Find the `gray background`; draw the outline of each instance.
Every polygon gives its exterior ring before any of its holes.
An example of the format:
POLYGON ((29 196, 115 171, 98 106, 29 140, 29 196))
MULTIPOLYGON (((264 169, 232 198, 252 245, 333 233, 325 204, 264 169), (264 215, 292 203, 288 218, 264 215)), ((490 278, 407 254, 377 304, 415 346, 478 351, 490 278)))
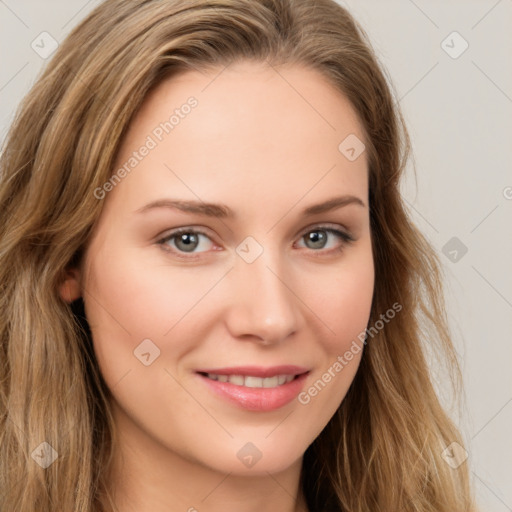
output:
MULTIPOLYGON (((466 401, 463 410, 449 409, 464 433, 476 493, 483 510, 494 512, 512 511, 512 442, 510 434, 512 423, 512 281, 510 269, 512 250, 512 138, 512 0, 447 1, 433 0, 352 0, 343 2, 362 24, 391 77, 412 138, 417 178, 410 165, 402 190, 414 220, 438 251, 446 273, 446 293, 449 320, 465 376, 466 401)), ((30 45, 41 40, 44 30, 59 42, 91 10, 101 2, 97 0, 0 0, 0 141, 4 138, 17 105, 46 62, 30 45)), ((440 374, 437 385, 441 396, 448 407, 447 383, 440 374)))

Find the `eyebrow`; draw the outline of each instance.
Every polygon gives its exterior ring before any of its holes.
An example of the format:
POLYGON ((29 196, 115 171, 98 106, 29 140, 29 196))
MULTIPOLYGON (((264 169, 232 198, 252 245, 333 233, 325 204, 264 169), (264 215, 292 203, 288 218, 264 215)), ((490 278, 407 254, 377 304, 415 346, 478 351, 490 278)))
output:
MULTIPOLYGON (((235 214, 229 207, 223 204, 207 203, 201 201, 189 200, 159 199, 148 204, 135 211, 138 213, 143 213, 160 208, 177 209, 184 212, 202 215, 209 217, 226 218, 234 218, 235 214)), ((352 204, 366 207, 365 203, 358 197, 351 195, 345 195, 334 197, 321 203, 307 207, 301 212, 303 216, 310 216, 323 213, 352 204)))

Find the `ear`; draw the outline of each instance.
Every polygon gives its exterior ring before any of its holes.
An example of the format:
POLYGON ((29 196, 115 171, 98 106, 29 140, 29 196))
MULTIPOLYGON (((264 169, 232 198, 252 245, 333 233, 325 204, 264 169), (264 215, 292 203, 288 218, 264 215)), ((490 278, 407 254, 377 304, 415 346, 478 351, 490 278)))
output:
POLYGON ((69 303, 73 302, 81 296, 80 273, 77 268, 71 268, 66 270, 63 280, 59 286, 59 292, 62 299, 69 303))

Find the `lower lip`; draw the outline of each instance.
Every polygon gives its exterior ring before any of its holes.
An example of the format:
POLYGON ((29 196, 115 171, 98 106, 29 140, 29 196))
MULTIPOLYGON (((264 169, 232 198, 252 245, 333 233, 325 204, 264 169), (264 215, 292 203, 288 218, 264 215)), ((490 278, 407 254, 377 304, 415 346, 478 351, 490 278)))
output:
POLYGON ((253 388, 237 385, 227 382, 221 382, 213 380, 201 374, 197 374, 215 393, 225 398, 231 402, 247 410, 254 411, 270 411, 278 409, 291 402, 300 392, 303 386, 308 373, 304 373, 292 381, 273 388, 253 388))

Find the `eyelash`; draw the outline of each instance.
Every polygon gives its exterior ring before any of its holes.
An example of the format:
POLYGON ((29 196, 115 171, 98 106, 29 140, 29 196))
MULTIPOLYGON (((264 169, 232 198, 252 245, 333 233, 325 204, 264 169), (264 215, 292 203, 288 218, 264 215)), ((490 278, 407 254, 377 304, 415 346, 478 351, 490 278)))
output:
MULTIPOLYGON (((161 246, 163 250, 170 252, 180 258, 187 260, 197 259, 201 253, 198 253, 194 256, 184 256, 184 252, 174 249, 167 245, 167 242, 180 235, 185 233, 190 234, 202 235, 211 240, 210 236, 202 231, 190 228, 179 228, 170 233, 163 238, 157 241, 157 244, 161 246)), ((336 252, 341 252, 345 246, 350 244, 356 240, 350 235, 337 229, 328 226, 320 225, 312 228, 309 228, 300 235, 298 239, 302 239, 307 234, 317 231, 323 231, 338 236, 342 241, 341 247, 336 248, 325 251, 321 249, 316 250, 312 249, 310 251, 330 254, 336 252)))

